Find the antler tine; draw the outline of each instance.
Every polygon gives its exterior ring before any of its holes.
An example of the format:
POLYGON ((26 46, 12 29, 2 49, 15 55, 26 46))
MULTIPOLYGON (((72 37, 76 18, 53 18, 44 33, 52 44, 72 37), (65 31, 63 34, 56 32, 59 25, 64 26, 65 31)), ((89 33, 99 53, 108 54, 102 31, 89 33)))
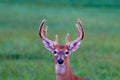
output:
POLYGON ((47 25, 45 29, 43 29, 44 36, 47 37, 47 33, 48 27, 47 25))
POLYGON ((76 24, 76 28, 78 32, 78 37, 80 37, 80 30, 78 26, 78 24, 76 24))
POLYGON ((43 19, 39 27, 39 35, 42 39, 43 38, 43 34, 42 34, 45 21, 45 19, 43 19))
POLYGON ((55 36, 55 40, 54 44, 56 45, 58 42, 58 35, 56 34, 55 36))
MULTIPOLYGON (((79 31, 79 35, 78 35, 82 41, 83 37, 84 39, 84 30, 80 19, 78 19, 78 24, 80 25, 81 31, 81 35, 80 33, 80 29, 79 31)), ((79 28, 78 27, 78 29, 79 29, 79 28)))
POLYGON ((69 42, 69 38, 70 34, 68 33, 65 39, 67 45, 69 42))

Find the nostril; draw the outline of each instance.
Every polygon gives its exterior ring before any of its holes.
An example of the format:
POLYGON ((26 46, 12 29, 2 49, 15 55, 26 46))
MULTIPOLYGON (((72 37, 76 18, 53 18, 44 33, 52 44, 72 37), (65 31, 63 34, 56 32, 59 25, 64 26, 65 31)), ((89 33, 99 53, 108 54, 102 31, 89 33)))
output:
POLYGON ((60 64, 63 64, 64 60, 60 58, 61 59, 59 59, 56 61, 60 64))

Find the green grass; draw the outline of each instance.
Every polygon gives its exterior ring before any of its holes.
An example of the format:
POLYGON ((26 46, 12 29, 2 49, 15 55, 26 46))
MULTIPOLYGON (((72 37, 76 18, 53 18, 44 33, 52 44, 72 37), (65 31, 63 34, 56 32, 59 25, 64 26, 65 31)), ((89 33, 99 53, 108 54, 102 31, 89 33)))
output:
POLYGON ((119 35, 120 31, 120 17, 119 19, 120 9, 118 8, 99 8, 93 7, 89 8, 85 7, 55 6, 49 6, 30 4, 32 5, 26 4, 16 4, 0 3, 0 58, 0 80, 55 80, 54 59, 52 54, 48 54, 51 53, 45 49, 38 35, 38 30, 40 22, 43 18, 46 18, 47 22, 45 24, 49 26, 48 37, 53 40, 54 40, 54 35, 57 33, 59 37, 59 42, 60 44, 64 44, 65 35, 64 34, 70 33, 70 40, 72 40, 76 38, 77 34, 75 29, 75 25, 79 17, 82 21, 85 31, 85 37, 79 49, 70 56, 71 66, 74 73, 79 76, 84 77, 88 77, 92 79, 90 80, 119 80, 120 78, 120 43, 120 39, 119 35))

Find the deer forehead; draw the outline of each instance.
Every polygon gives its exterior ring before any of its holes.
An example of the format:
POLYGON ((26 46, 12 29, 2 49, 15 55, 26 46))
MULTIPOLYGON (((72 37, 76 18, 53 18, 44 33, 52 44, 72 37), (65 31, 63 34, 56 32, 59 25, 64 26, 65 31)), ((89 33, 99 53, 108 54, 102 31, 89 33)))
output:
POLYGON ((63 45, 57 45, 55 49, 57 51, 61 51, 59 52, 65 51, 69 48, 68 47, 63 45))
POLYGON ((56 50, 57 54, 54 54, 59 58, 60 56, 61 57, 65 56, 65 52, 69 51, 67 50, 69 49, 65 46, 62 45, 58 46, 55 48, 55 52, 56 50), (58 57, 58 56, 59 56, 59 57, 58 57))

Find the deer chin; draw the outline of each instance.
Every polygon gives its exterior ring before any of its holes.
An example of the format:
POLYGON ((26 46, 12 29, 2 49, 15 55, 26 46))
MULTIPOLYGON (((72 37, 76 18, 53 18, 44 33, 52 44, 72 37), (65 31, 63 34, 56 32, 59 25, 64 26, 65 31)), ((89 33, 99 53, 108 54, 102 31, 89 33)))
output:
POLYGON ((56 73, 64 73, 65 71, 65 67, 64 63, 62 64, 56 64, 55 69, 56 67, 56 73))

